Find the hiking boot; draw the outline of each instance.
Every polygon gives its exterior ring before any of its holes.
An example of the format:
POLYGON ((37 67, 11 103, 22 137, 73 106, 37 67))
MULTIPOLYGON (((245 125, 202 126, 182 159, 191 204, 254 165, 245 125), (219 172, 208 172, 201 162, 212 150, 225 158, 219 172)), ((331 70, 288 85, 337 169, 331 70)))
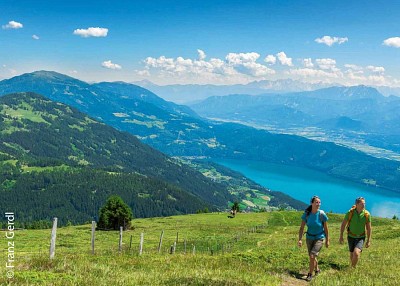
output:
POLYGON ((307 278, 306 276, 306 281, 310 282, 312 279, 313 278, 311 273, 308 273, 307 278))
POLYGON ((315 276, 316 276, 322 272, 320 271, 322 270, 318 269, 316 270, 315 271, 315 276))

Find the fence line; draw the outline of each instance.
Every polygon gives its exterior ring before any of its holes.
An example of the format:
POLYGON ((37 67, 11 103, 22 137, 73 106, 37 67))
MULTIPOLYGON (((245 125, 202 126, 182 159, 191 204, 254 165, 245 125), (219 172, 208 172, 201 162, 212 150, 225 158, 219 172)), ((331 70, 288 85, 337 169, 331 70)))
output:
MULTIPOLYGON (((231 252, 234 250, 234 246, 242 239, 252 234, 260 231, 268 226, 268 222, 248 228, 236 234, 231 239, 201 240, 188 240, 185 237, 179 244, 179 232, 176 232, 176 237, 170 246, 166 249, 162 247, 165 232, 162 230, 159 240, 158 247, 149 249, 146 250, 146 253, 167 253, 171 254, 180 253, 187 254, 187 243, 192 246, 191 252, 193 256, 197 253, 207 253, 211 255, 223 254, 231 252)), ((51 231, 50 252, 50 260, 55 257, 57 222, 57 218, 53 218, 53 227, 51 231)), ((91 231, 91 253, 94 254, 100 252, 95 250, 95 229, 96 223, 92 220, 91 231)), ((123 253, 124 249, 122 240, 123 236, 123 228, 120 226, 118 248, 118 253, 123 253)), ((140 236, 139 249, 138 255, 142 255, 144 252, 144 233, 142 232, 140 236)), ((128 251, 131 254, 133 235, 130 235, 130 239, 128 251)), ((112 249, 102 249, 102 253, 106 252, 115 253, 112 249)), ((41 247, 38 252, 41 256, 41 247)), ((97 243, 97 248, 99 251, 99 247, 97 243)), ((29 254, 33 252, 25 252, 29 254)))

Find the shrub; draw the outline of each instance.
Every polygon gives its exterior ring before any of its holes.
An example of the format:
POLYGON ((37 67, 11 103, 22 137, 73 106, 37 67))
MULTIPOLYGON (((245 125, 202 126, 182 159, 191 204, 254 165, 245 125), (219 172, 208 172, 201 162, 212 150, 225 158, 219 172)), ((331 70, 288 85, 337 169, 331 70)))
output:
POLYGON ((129 229, 130 227, 130 223, 133 217, 132 211, 126 203, 122 199, 122 198, 116 195, 112 195, 114 196, 110 196, 105 204, 100 210, 98 226, 99 229, 109 229, 118 230, 122 226, 124 230, 129 229))

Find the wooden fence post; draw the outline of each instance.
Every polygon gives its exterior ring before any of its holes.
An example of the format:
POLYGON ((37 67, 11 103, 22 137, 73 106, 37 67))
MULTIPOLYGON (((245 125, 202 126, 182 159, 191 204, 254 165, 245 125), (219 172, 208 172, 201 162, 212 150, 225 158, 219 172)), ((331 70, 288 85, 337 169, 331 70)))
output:
POLYGON ((131 251, 132 242, 133 236, 132 234, 130 237, 129 251, 131 251))
POLYGON ((124 227, 120 226, 119 241, 119 252, 123 251, 122 250, 122 240, 123 232, 123 228, 124 227))
POLYGON ((56 238, 57 224, 57 220, 59 220, 55 217, 53 220, 53 225, 51 235, 50 253, 50 259, 53 259, 55 255, 55 248, 56 238))
POLYGON ((140 255, 142 255, 143 249, 144 235, 144 233, 141 233, 140 239, 139 254, 140 255))
POLYGON ((162 230, 162 232, 160 236, 160 239, 158 249, 158 253, 160 253, 162 245, 163 236, 164 234, 164 230, 162 230))
POLYGON ((96 222, 94 221, 92 221, 92 226, 91 235, 92 233, 91 240, 92 254, 96 253, 95 252, 95 230, 96 222))

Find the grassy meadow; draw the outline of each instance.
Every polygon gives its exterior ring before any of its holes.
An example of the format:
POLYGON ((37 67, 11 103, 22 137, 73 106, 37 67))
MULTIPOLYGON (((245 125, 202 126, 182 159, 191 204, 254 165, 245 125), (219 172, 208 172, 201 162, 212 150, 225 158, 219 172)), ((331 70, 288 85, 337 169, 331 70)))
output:
POLYGON ((322 273, 309 284, 302 278, 307 274, 308 262, 306 246, 300 248, 296 246, 301 213, 294 211, 277 211, 261 213, 238 213, 235 218, 229 218, 227 213, 213 213, 133 220, 134 229, 123 232, 121 252, 119 249, 119 231, 95 231, 95 254, 91 249, 91 225, 71 226, 57 229, 57 236, 55 258, 50 261, 49 253, 51 230, 16 230, 13 239, 15 255, 13 279, 7 278, 6 267, 9 240, 3 232, 0 242, 3 248, 0 271, 0 285, 7 285, 257 285, 398 285, 400 278, 400 222, 397 220, 373 218, 373 234, 371 247, 363 251, 361 259, 356 269, 349 269, 347 244, 340 245, 338 241, 340 224, 343 215, 329 214, 329 224, 331 235, 331 247, 322 249, 319 260, 322 273), (139 245, 141 232, 144 238, 143 251, 139 256, 139 245), (162 231, 163 235, 161 251, 157 252, 162 231), (170 254, 171 246, 177 241, 175 253, 170 254))

